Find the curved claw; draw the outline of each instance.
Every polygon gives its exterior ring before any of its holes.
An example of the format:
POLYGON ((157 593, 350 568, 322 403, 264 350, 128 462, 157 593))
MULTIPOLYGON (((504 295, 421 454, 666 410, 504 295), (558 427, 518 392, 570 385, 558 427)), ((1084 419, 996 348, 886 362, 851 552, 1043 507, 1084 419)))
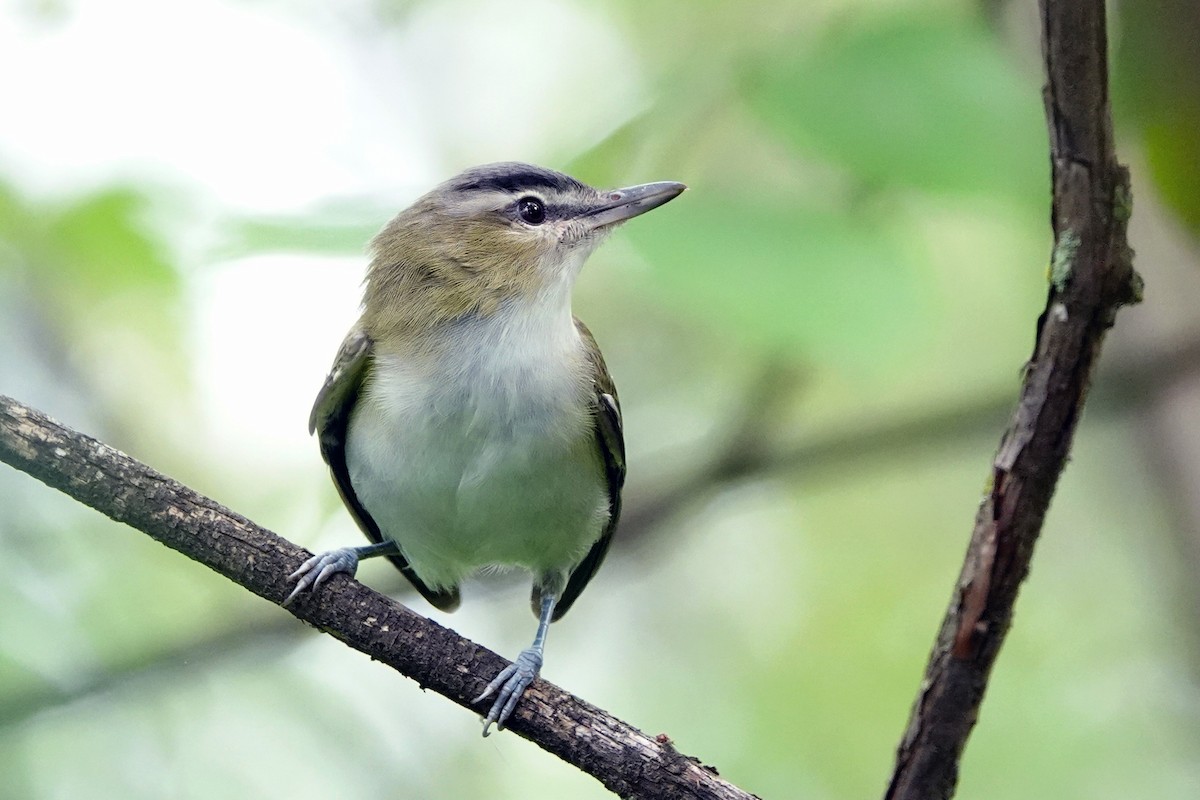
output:
POLYGON ((488 685, 480 696, 474 699, 472 703, 479 703, 495 694, 496 697, 484 721, 483 736, 488 736, 491 725, 496 724, 498 730, 503 730, 517 703, 527 688, 537 677, 543 662, 543 655, 540 649, 530 648, 521 652, 515 661, 503 670, 488 685))
POLYGON ((296 585, 287 598, 283 601, 282 606, 286 607, 303 591, 308 590, 315 591, 332 576, 339 573, 347 573, 351 578, 356 574, 359 558, 355 548, 346 547, 313 556, 304 562, 298 569, 288 576, 288 580, 298 580, 296 585))

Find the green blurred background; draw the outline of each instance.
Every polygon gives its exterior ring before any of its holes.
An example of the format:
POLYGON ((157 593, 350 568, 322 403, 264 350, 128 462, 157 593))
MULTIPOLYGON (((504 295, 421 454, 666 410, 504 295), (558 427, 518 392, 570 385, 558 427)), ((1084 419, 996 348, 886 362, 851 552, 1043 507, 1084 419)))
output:
MULTIPOLYGON (((545 677, 718 767, 726 778, 766 798, 848 798, 880 795, 946 603, 1046 294, 1049 189, 1036 10, 1032 1, 824 0, 817 2, 355 2, 17 0, 0 6, 0 389, 110 443, 313 550, 360 542, 304 429, 309 405, 357 305, 366 240, 392 214, 438 181, 471 164, 517 158, 564 169, 597 186, 682 179, 692 191, 621 232, 588 263, 575 304, 601 342, 623 393, 630 458, 626 521, 607 566, 550 638, 545 677)), ((480 740, 478 720, 200 567, 5 467, 0 469, 0 796, 19 798, 605 798, 600 784, 509 734, 480 740)), ((1148 301, 1121 313, 961 773, 962 798, 1200 797, 1200 315, 1200 12, 1191 0, 1120 3, 1111 19, 1118 151, 1133 170, 1136 200, 1131 236, 1148 301)), ((509 657, 532 635, 523 583, 471 584, 455 616, 432 613, 385 563, 368 563, 359 577, 509 657)))

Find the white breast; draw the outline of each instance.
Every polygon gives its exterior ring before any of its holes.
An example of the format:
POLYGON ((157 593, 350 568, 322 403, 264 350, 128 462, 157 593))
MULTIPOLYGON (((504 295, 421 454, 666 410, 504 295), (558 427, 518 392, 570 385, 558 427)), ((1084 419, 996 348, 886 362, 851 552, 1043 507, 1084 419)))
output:
POLYGON ((359 401, 348 426, 347 457, 351 481, 360 500, 387 537, 395 540, 421 578, 433 586, 452 586, 482 566, 495 564, 521 566, 540 576, 570 570, 599 536, 608 515, 607 489, 588 410, 591 379, 586 367, 582 343, 566 304, 514 305, 489 318, 471 319, 443 332, 434 357, 408 358, 396 353, 377 352, 367 395, 359 401))

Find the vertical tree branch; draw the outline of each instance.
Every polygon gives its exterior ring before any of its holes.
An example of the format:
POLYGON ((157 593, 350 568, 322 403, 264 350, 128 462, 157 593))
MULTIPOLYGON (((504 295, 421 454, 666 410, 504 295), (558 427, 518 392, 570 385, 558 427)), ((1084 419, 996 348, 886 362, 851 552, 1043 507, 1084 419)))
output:
POLYGON ((1109 103, 1104 0, 1040 0, 1046 80, 1044 95, 1053 176, 1052 224, 1055 238, 1047 303, 1038 320, 1035 344, 1015 411, 994 458, 990 489, 980 505, 964 564, 903 737, 886 797, 909 800, 950 797, 954 793, 961 754, 976 720, 990 672, 1009 627, 1018 590, 1025 577, 1057 480, 1063 469, 1104 336, 1120 306, 1140 299, 1140 282, 1133 269, 1125 232, 1131 206, 1128 172, 1115 160, 1109 103))

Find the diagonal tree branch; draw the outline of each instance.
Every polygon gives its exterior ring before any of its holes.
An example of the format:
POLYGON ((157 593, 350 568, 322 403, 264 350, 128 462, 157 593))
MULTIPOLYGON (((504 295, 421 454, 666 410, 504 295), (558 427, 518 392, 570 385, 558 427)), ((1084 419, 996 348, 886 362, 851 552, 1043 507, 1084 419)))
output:
MULTIPOLYGON (((0 459, 108 516, 136 528, 277 605, 290 591, 285 578, 309 553, 101 442, 62 426, 37 411, 0 394, 0 459)), ((621 797, 652 799, 690 797, 718 800, 748 800, 753 797, 719 778, 714 770, 676 751, 665 737, 651 737, 547 682, 538 680, 525 694, 508 726, 516 733, 583 770, 621 797)), ((497 674, 507 663, 500 657, 354 581, 339 576, 313 597, 304 596, 287 609, 298 617, 465 708, 483 689, 482 677, 497 674)))
MULTIPOLYGON (((935 409, 911 418, 861 425, 853 429, 769 448, 757 446, 775 434, 768 417, 758 419, 761 429, 736 431, 730 437, 726 452, 696 471, 672 478, 654 491, 631 492, 623 510, 621 540, 610 558, 637 559, 637 552, 653 539, 655 525, 701 502, 712 493, 737 482, 800 472, 808 485, 852 470, 855 465, 886 456, 898 460, 932 447, 984 436, 1006 417, 1011 400, 988 395, 948 409, 935 409)), ((298 643, 307 633, 282 616, 269 614, 188 642, 123 662, 107 664, 103 670, 85 675, 69 688, 47 685, 0 699, 0 728, 11 727, 48 708, 69 704, 177 669, 204 669, 209 664, 269 641, 281 649, 298 643)), ((1192 339, 1152 352, 1103 365, 1089 401, 1089 418, 1149 413, 1169 387, 1200 374, 1200 340, 1192 339)), ((391 596, 413 591, 397 572, 394 579, 375 583, 378 591, 391 596)), ((760 392, 749 392, 743 404, 748 408, 760 392)))
MULTIPOLYGON (((909 419, 863 424, 850 430, 765 449, 756 445, 776 434, 763 418, 761 430, 744 430, 731 437, 725 454, 688 475, 675 476, 657 490, 631 493, 623 510, 621 539, 611 558, 632 558, 653 539, 656 524, 702 502, 711 493, 738 482, 800 472, 808 484, 842 474, 860 464, 886 456, 899 460, 924 450, 986 435, 1006 416, 1011 401, 988 395, 948 409, 935 409, 909 419)), ((169 670, 197 668, 268 641, 282 648, 299 642, 306 632, 278 615, 268 615, 153 654, 144 654, 128 662, 109 663, 102 672, 87 675, 69 688, 48 685, 0 700, 0 728, 10 727, 48 708, 68 704, 169 670)), ((1200 340, 1193 339, 1116 363, 1106 362, 1090 395, 1089 418, 1148 413, 1169 387, 1200 374, 1200 340)), ((396 572, 394 580, 383 579, 375 584, 383 594, 395 595, 413 591, 396 572)), ((757 393, 748 393, 746 406, 757 393)))
POLYGON ((1024 580, 1057 480, 1063 470, 1104 336, 1120 306, 1140 299, 1140 285, 1125 236, 1131 205, 1128 171, 1115 160, 1109 104, 1104 0, 1040 0, 1047 81, 1044 94, 1050 142, 1053 189, 1052 224, 1055 236, 1048 301, 1038 321, 1034 352, 1027 368, 1018 404, 994 460, 991 488, 980 505, 965 561, 903 737, 886 797, 907 800, 951 797, 957 781, 959 759, 978 714, 988 677, 1009 627, 1019 586, 1024 580))

